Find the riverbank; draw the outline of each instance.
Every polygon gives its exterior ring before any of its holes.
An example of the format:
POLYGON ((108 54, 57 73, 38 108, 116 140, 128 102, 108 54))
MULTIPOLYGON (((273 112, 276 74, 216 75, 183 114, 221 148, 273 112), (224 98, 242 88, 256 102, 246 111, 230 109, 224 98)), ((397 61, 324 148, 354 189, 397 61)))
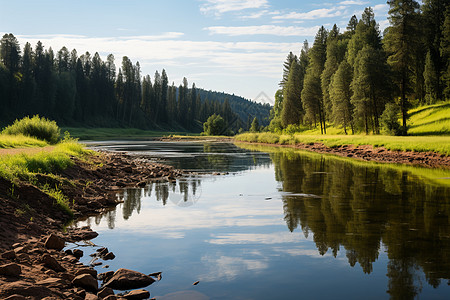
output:
POLYGON ((171 167, 155 163, 144 157, 132 157, 125 154, 98 153, 87 159, 73 158, 73 165, 58 173, 57 177, 51 174, 40 174, 34 178, 39 182, 11 182, 0 177, 0 260, 0 298, 5 299, 56 299, 91 299, 104 298, 111 293, 110 289, 105 292, 93 287, 101 279, 105 279, 105 275, 100 275, 90 266, 85 266, 77 260, 83 252, 66 251, 47 245, 46 241, 51 234, 58 236, 65 244, 94 238, 97 234, 87 228, 62 230, 73 217, 55 204, 56 200, 37 186, 57 186, 57 192, 70 199, 69 205, 75 218, 100 213, 104 210, 121 202, 115 197, 118 190, 128 187, 142 187, 152 180, 174 180, 183 173, 171 167), (90 284, 74 282, 75 278, 89 273, 94 280, 90 284), (13 295, 22 295, 14 298, 7 298, 13 295))
POLYGON ((288 147, 320 153, 331 154, 366 161, 370 161, 386 163, 406 164, 434 168, 450 168, 450 137, 411 137, 414 139, 401 139, 401 137, 381 137, 377 136, 373 137, 341 137, 337 136, 317 137, 297 135, 293 136, 285 136, 268 133, 253 134, 244 134, 236 136, 236 141, 245 143, 281 147, 288 147), (413 151, 404 149, 411 149, 411 145, 414 141, 418 142, 413 151), (427 138, 431 140, 428 143, 427 138))

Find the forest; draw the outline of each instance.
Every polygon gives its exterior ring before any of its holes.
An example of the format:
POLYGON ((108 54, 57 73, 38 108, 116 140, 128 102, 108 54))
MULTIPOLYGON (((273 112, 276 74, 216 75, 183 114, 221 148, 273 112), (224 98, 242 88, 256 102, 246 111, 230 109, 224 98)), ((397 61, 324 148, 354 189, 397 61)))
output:
POLYGON ((64 47, 55 53, 50 46, 47 50, 42 43, 38 42, 33 49, 31 43, 26 43, 22 51, 16 36, 5 33, 0 41, 0 127, 26 116, 38 115, 57 121, 60 126, 81 127, 129 127, 145 129, 172 130, 192 132, 201 132, 203 123, 212 115, 217 114, 224 118, 230 133, 249 129, 251 120, 257 117, 262 125, 267 125, 270 107, 234 95, 197 89, 194 82, 190 87, 187 78, 177 87, 173 81, 170 85, 168 76, 165 70, 155 72, 153 78, 149 75, 142 76, 139 62, 133 63, 129 57, 123 56, 121 65, 117 69, 114 56, 110 53, 104 61, 97 51, 93 56, 88 52, 78 55, 76 48, 71 51, 64 47))
POLYGON ((318 30, 311 48, 306 40, 299 56, 289 53, 284 63, 283 74, 279 89, 275 96, 275 104, 271 112, 269 131, 278 132, 289 127, 292 131, 301 131, 306 128, 317 127, 322 134, 326 134, 328 126, 343 128, 345 134, 361 132, 379 134, 382 129, 391 134, 406 135, 408 128, 408 109, 418 105, 429 104, 450 100, 450 1, 425 0, 422 5, 413 0, 401 1, 387 1, 390 8, 388 16, 389 26, 381 33, 372 8, 366 8, 359 21, 356 16, 352 16, 344 33, 335 24, 329 31, 323 26, 318 30))

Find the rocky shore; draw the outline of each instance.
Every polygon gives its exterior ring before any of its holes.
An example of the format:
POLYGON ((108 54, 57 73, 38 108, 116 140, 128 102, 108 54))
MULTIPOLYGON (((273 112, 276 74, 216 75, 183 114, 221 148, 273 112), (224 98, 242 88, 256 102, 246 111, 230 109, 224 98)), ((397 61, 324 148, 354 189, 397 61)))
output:
POLYGON ((286 145, 260 143, 238 142, 240 143, 253 144, 269 146, 295 148, 319 153, 330 154, 366 161, 370 161, 388 163, 407 164, 431 168, 439 168, 450 169, 450 156, 433 152, 394 151, 380 147, 376 148, 369 145, 362 145, 358 146, 350 145, 344 145, 336 147, 328 147, 321 143, 286 145))
MULTIPOLYGON (((69 228, 63 232, 64 227, 71 219, 100 213, 107 208, 121 203, 115 195, 118 190, 128 187, 142 187, 152 180, 173 180, 182 175, 181 171, 151 161, 143 157, 132 157, 125 154, 100 153, 87 161, 76 160, 74 165, 61 172, 58 177, 50 175, 39 175, 35 183, 12 183, 0 177, 0 299, 123 299, 147 299, 151 296, 149 291, 142 289, 161 278, 161 273, 145 274, 130 270, 124 269, 97 274, 92 265, 85 265, 78 260, 85 254, 77 246, 67 250, 67 245, 90 240, 98 235, 88 228, 69 228), (53 199, 36 186, 56 186, 71 201, 70 206, 73 212, 73 217, 56 207, 53 199)), ((106 260, 115 258, 114 253, 105 248, 98 248, 96 254, 96 258, 106 260)))

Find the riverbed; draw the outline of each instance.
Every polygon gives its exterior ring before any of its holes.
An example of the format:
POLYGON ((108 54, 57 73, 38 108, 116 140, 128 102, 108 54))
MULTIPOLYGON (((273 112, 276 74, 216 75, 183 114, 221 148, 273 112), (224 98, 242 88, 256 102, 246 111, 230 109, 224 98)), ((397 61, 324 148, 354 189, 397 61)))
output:
POLYGON ((241 146, 225 143, 136 141, 107 141, 87 143, 92 148, 147 156, 159 162, 190 171, 185 177, 169 181, 152 182, 143 188, 123 190, 116 195, 125 202, 111 210, 78 223, 77 226, 89 225, 101 235, 92 241, 97 245, 105 246, 116 254, 116 258, 97 267, 99 273, 123 267, 146 273, 162 271, 162 279, 148 288, 155 299, 377 299, 400 298, 447 299, 450 294, 450 172, 393 165, 357 162, 336 157, 280 148, 241 146))

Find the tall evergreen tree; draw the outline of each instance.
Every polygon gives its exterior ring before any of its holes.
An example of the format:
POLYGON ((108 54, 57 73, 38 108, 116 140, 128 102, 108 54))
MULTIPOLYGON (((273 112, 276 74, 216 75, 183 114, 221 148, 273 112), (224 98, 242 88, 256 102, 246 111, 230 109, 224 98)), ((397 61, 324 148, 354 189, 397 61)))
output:
POLYGON ((438 83, 439 79, 437 74, 436 73, 435 66, 434 62, 431 57, 431 51, 428 51, 425 62, 424 79, 425 77, 425 86, 426 92, 425 99, 428 104, 431 104, 435 102, 438 98, 439 85, 438 83))
POLYGON ((351 90, 351 86, 353 71, 351 67, 348 62, 345 60, 340 63, 337 71, 332 77, 330 88, 330 93, 332 105, 332 118, 336 126, 338 124, 343 126, 345 134, 347 134, 347 127, 351 126, 352 134, 354 133, 353 122, 353 106, 351 102, 352 91, 351 90))
POLYGON ((390 26, 385 35, 384 43, 388 57, 388 62, 394 73, 394 77, 400 93, 400 104, 402 115, 402 123, 404 134, 407 132, 407 111, 409 107, 408 95, 411 93, 411 89, 414 72, 414 50, 418 45, 418 31, 416 22, 419 5, 415 0, 393 0, 387 2, 390 6, 389 15, 390 26))
POLYGON ((303 89, 301 92, 302 105, 305 112, 305 116, 309 122, 320 123, 322 135, 326 133, 325 122, 325 113, 320 79, 323 71, 326 59, 326 43, 328 34, 324 27, 322 26, 316 35, 314 44, 309 53, 309 64, 305 76, 303 89))
POLYGON ((445 15, 445 20, 442 29, 442 37, 440 47, 440 54, 444 63, 442 69, 442 75, 443 95, 446 100, 450 99, 450 8, 447 8, 445 15))
POLYGON ((300 124, 302 120, 303 116, 303 109, 301 97, 302 97, 301 73, 300 66, 296 58, 292 62, 289 73, 288 80, 283 90, 283 101, 281 113, 281 118, 282 126, 286 127, 291 124, 300 124))
POLYGON ((284 88, 285 84, 287 83, 290 69, 293 61, 297 59, 295 55, 291 52, 287 55, 287 56, 286 60, 283 65, 283 75, 282 79, 279 84, 280 88, 284 88))

